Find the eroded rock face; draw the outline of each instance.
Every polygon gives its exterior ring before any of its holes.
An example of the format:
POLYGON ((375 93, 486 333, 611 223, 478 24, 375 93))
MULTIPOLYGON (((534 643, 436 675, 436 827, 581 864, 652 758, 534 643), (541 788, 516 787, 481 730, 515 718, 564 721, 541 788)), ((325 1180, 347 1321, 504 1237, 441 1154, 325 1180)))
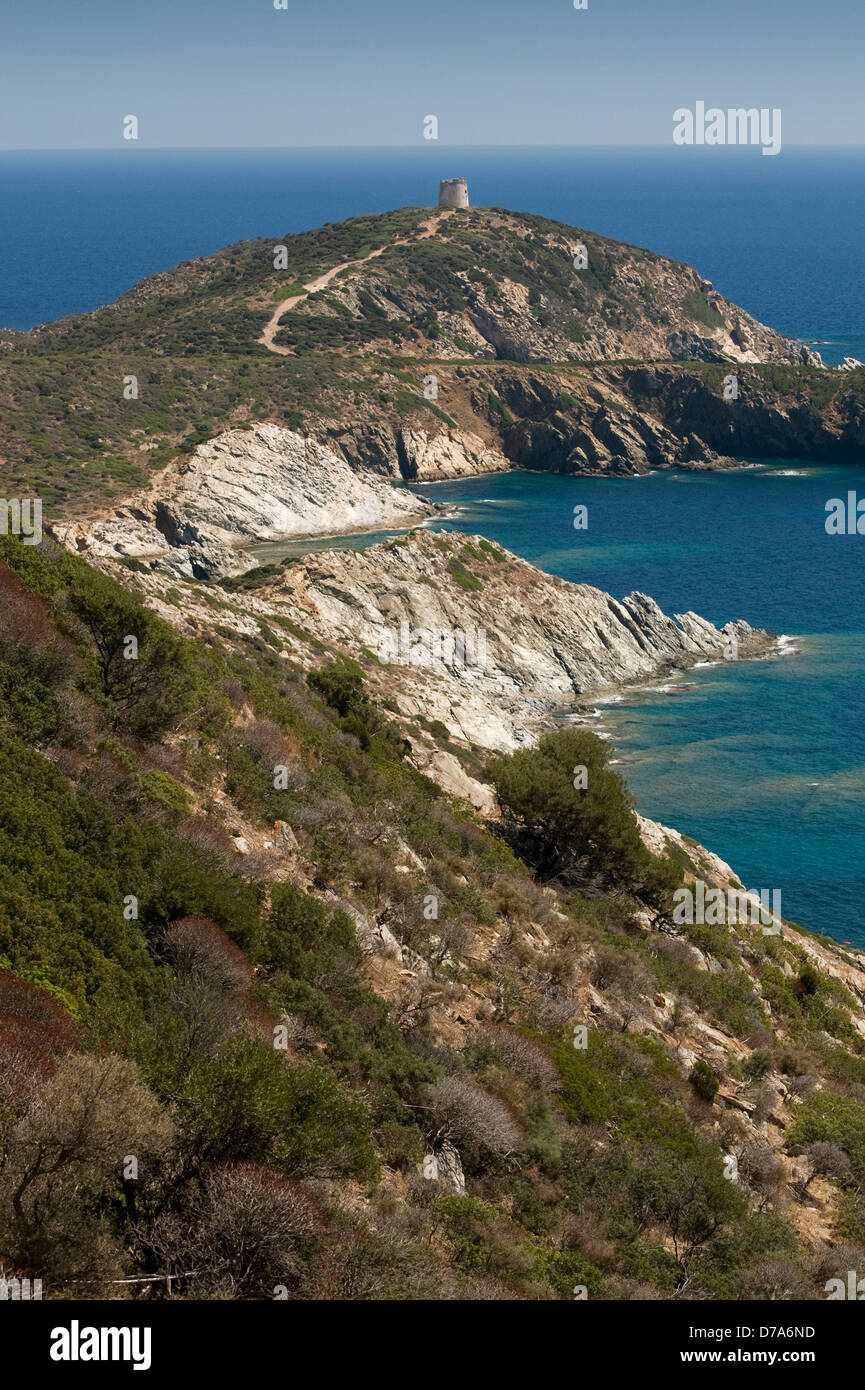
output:
POLYGON ((348 428, 335 430, 330 437, 331 446, 343 456, 353 469, 363 472, 371 471, 400 480, 434 481, 510 469, 511 464, 495 443, 488 443, 475 433, 463 430, 411 428, 391 429, 382 424, 357 424, 348 428))
POLYGON ((108 558, 129 557, 151 562, 183 577, 211 578, 243 572, 256 563, 235 549, 254 542, 408 525, 436 514, 437 506, 405 490, 398 490, 375 475, 355 472, 342 458, 323 445, 277 425, 265 424, 250 430, 231 430, 201 446, 169 475, 158 478, 147 498, 87 527, 58 529, 58 537, 81 551, 108 558))
POLYGON ((384 664, 369 677, 395 693, 401 712, 440 721, 458 738, 488 748, 509 749, 531 740, 533 725, 565 707, 700 661, 755 655, 773 648, 774 637, 738 621, 719 629, 692 612, 668 617, 649 596, 635 592, 621 602, 593 586, 574 584, 540 572, 525 561, 477 537, 419 531, 402 540, 372 547, 364 552, 332 551, 311 556, 293 571, 292 583, 322 637, 351 649, 373 651, 384 664))
POLYGON ((484 816, 492 816, 495 812, 495 797, 489 785, 468 775, 456 757, 445 750, 437 749, 431 751, 413 750, 414 763, 448 793, 469 802, 484 816))
POLYGON ((462 432, 433 435, 424 430, 403 430, 401 436, 404 476, 410 479, 432 481, 508 469, 510 465, 499 449, 487 446, 478 435, 462 432))
MULTIPOLYGON (((745 458, 817 460, 849 464, 861 459, 865 434, 865 416, 858 389, 842 389, 817 406, 814 378, 780 374, 776 384, 758 369, 750 371, 747 365, 737 372, 738 394, 735 403, 725 401, 717 381, 703 379, 699 372, 662 365, 614 366, 604 375, 624 400, 639 401, 646 422, 652 421, 660 436, 682 441, 690 437, 699 441, 711 466, 745 458)), ((828 371, 820 384, 835 391, 828 371)))
MULTIPOLYGON (((633 475, 664 468, 713 469, 738 466, 735 460, 708 447, 699 435, 682 427, 677 434, 649 412, 637 409, 622 385, 620 375, 611 370, 604 392, 587 382, 573 383, 570 390, 563 393, 557 381, 525 372, 500 372, 496 383, 502 400, 517 419, 503 429, 503 450, 512 466, 574 474, 633 475)), ((472 396, 475 409, 483 409, 483 392, 477 388, 472 396)))
POLYGON ((231 545, 244 540, 274 540, 405 523, 435 513, 432 505, 412 494, 396 490, 375 477, 357 475, 330 450, 312 440, 275 425, 262 425, 253 430, 233 430, 199 447, 172 493, 161 501, 163 515, 173 523, 181 544, 196 532, 231 545))

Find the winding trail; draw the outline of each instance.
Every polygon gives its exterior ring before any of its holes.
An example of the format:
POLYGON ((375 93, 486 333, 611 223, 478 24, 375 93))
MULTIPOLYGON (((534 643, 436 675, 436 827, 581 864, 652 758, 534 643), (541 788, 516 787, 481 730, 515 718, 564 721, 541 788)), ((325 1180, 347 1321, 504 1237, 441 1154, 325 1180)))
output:
POLYGON ((379 256, 391 246, 406 244, 413 240, 426 239, 434 235, 440 222, 451 214, 455 209, 440 209, 424 223, 420 224, 422 229, 417 237, 404 237, 374 250, 364 257, 339 264, 305 285, 301 294, 289 297, 279 303, 257 341, 277 355, 295 355, 293 348, 275 344, 274 339, 283 316, 314 293, 324 289, 342 271, 354 266, 360 266, 379 256))

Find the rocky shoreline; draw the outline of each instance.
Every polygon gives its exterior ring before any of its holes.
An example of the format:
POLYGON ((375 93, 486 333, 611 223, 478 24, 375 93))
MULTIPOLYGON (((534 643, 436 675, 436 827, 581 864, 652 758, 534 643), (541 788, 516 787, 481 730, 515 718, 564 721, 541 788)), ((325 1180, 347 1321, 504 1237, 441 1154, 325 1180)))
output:
POLYGON ((259 562, 249 552, 250 545, 402 529, 449 513, 447 507, 411 492, 411 484, 524 470, 579 476, 642 476, 659 470, 712 471, 742 469, 744 458, 857 459, 862 447, 861 414, 853 394, 816 417, 794 393, 784 403, 745 376, 739 377, 740 395, 734 410, 697 374, 664 367, 606 368, 602 387, 584 378, 577 383, 527 369, 501 368, 495 371, 496 398, 508 417, 489 418, 487 379, 477 366, 442 369, 439 394, 460 423, 423 429, 413 418, 402 423, 327 424, 314 436, 271 423, 225 431, 155 474, 148 488, 109 513, 55 525, 52 531, 61 542, 90 557, 134 560, 178 578, 219 579, 247 572, 259 562))
MULTIPOLYGON (((203 586, 154 569, 128 575, 164 617, 193 634, 217 622, 240 637, 260 637, 261 629, 279 631, 285 654, 308 656, 308 644, 346 653, 363 664, 369 692, 405 721, 435 723, 452 744, 471 750, 506 751, 533 743, 541 732, 556 725, 563 710, 580 711, 589 701, 658 680, 705 661, 766 656, 777 650, 777 637, 738 620, 717 628, 695 613, 666 615, 652 598, 637 592, 620 601, 590 585, 572 583, 546 573, 482 537, 454 532, 435 534, 422 528, 359 551, 334 549, 311 553, 284 566, 270 582, 240 593, 213 583, 203 586)), ((489 800, 488 790, 462 775, 458 759, 432 744, 416 751, 433 776, 479 806, 489 800)), ((113 562, 102 556, 97 563, 113 571, 113 562)))
MULTIPOLYGON (((400 710, 440 720, 456 736, 488 748, 509 749, 532 740, 538 727, 549 723, 562 708, 670 674, 702 660, 724 659, 725 649, 743 657, 767 654, 776 645, 776 637, 738 620, 719 629, 692 612, 668 617, 650 597, 635 592, 620 602, 592 585, 575 584, 547 574, 484 538, 452 532, 437 536, 422 530, 405 538, 360 552, 330 551, 311 556, 292 568, 287 582, 298 600, 315 615, 316 632, 349 650, 382 652, 404 631, 416 640, 388 661, 388 683, 398 685, 400 710), (418 634, 484 633, 484 664, 458 659, 449 649, 426 652, 418 634)), ((381 681, 380 669, 373 669, 371 681, 381 681)))

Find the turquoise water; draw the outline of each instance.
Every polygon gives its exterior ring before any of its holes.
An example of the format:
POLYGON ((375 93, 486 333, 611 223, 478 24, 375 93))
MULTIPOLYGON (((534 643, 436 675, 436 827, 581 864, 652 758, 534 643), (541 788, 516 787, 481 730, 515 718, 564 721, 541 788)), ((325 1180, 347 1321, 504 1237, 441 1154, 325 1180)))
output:
POLYGON ((513 473, 424 486, 418 490, 459 507, 459 516, 444 527, 484 534, 546 570, 570 580, 595 584, 621 598, 636 588, 650 594, 670 613, 691 609, 719 624, 735 617, 795 638, 782 657, 697 668, 657 689, 626 694, 619 702, 597 706, 641 811, 692 835, 732 864, 749 887, 781 890, 783 915, 841 940, 865 946, 865 841, 862 830, 865 787, 865 536, 827 536, 824 525, 826 501, 854 489, 865 497, 865 469, 806 466, 791 460, 718 475, 657 474, 635 479, 571 478, 537 473, 513 473), (588 506, 588 531, 573 531, 573 507, 588 506))

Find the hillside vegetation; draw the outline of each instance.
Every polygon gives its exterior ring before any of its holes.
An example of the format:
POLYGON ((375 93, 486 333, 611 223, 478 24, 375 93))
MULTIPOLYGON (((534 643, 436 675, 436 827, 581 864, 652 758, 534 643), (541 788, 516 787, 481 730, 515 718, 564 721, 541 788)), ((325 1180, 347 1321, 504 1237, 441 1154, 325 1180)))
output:
POLYGON ((505 819, 486 822, 416 770, 413 749, 441 737, 372 699, 366 667, 293 624, 249 623, 245 636, 225 618, 244 596, 209 590, 211 616, 186 637, 141 603, 132 571, 125 586, 47 541, 37 547, 1 542, 0 737, 0 1264, 44 1281, 44 1297, 162 1297, 167 1274, 176 1298, 479 1299, 640 1298, 819 1298, 826 1278, 865 1259, 865 1025, 859 957, 797 930, 672 925, 672 889, 705 869, 701 850, 679 839, 647 850, 606 744, 575 730, 476 770, 496 787, 505 819), (589 800, 563 774, 575 759, 595 770, 589 800), (439 1177, 424 1176, 426 1156, 437 1156, 439 1177))
POLYGON ((760 362, 778 365, 765 403, 783 418, 796 412, 788 434, 796 443, 798 418, 831 415, 828 430, 801 441, 804 451, 828 448, 840 430, 858 448, 862 390, 847 376, 821 370, 802 346, 756 323, 686 265, 548 219, 496 209, 475 209, 435 220, 431 209, 407 208, 280 238, 243 242, 147 278, 109 306, 20 333, 0 330, 0 440, 6 495, 39 495, 53 518, 84 514, 133 495, 164 467, 228 428, 269 420, 335 443, 355 467, 413 475, 403 435, 425 431, 438 438, 469 430, 513 463, 578 471, 687 464, 733 448, 719 385, 710 387, 716 416, 709 439, 687 412, 658 412, 658 401, 607 365, 621 361, 740 363, 745 380, 760 362), (285 310, 276 327, 273 353, 260 340, 271 315, 313 280, 344 265, 328 285, 285 310), (439 399, 424 396, 424 379, 433 368, 440 379, 439 399), (574 246, 585 246, 589 264, 580 271, 574 267, 574 246), (286 268, 274 269, 282 246, 286 268))

